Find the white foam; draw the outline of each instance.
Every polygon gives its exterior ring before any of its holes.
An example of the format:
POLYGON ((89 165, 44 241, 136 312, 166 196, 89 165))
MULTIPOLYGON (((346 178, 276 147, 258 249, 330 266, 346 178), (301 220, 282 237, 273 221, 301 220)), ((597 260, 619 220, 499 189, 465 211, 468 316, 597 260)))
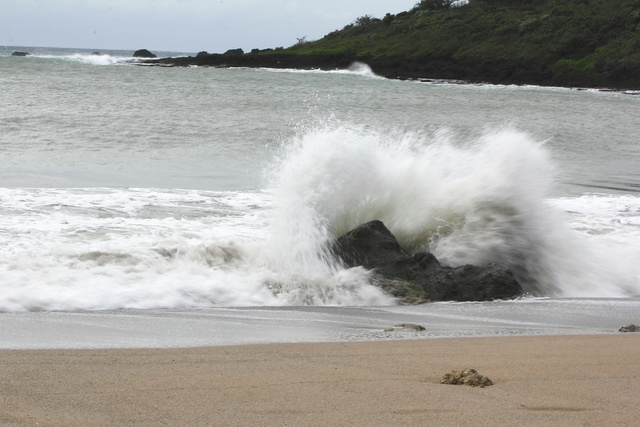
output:
MULTIPOLYGON (((331 126, 306 133, 289 147, 287 160, 277 168, 280 172, 276 194, 277 234, 291 246, 298 242, 306 242, 297 248, 302 259, 309 259, 311 254, 320 253, 329 241, 359 224, 375 219, 381 219, 409 251, 430 250, 446 265, 499 263, 513 270, 530 293, 543 295, 588 296, 619 296, 640 293, 638 272, 611 263, 599 255, 599 249, 586 238, 570 229, 561 212, 548 203, 548 191, 553 184, 554 170, 544 145, 517 131, 507 129, 488 133, 472 141, 460 141, 443 130, 432 135, 410 134, 386 134, 350 127, 331 126)), ((629 249, 637 257, 637 246, 629 249)))
POLYGON ((116 57, 109 55, 105 54, 93 55, 95 54, 89 55, 76 54, 69 57, 74 61, 96 65, 111 65, 124 62, 127 58, 116 57))
POLYGON ((375 74, 368 64, 356 61, 350 65, 347 69, 336 69, 332 70, 312 69, 282 68, 261 68, 261 70, 278 73, 289 73, 312 74, 334 74, 357 75, 365 77, 382 79, 384 78, 375 74))
POLYGON ((87 64, 104 66, 124 63, 133 59, 130 57, 126 57, 114 56, 106 54, 89 54, 76 53, 68 55, 39 55, 35 54, 32 56, 48 59, 53 59, 74 62, 87 64))
POLYGON ((357 225, 377 218, 383 221, 408 251, 431 250, 443 263, 452 266, 498 262, 512 269, 530 293, 543 296, 620 297, 640 294, 640 198, 634 195, 620 196, 591 195, 551 200, 547 197, 555 176, 545 145, 520 132, 507 129, 486 133, 468 142, 445 130, 432 133, 382 132, 336 123, 308 130, 286 144, 269 171, 271 186, 263 191, 213 191, 133 188, 33 189, 0 189, 0 311, 287 305, 390 305, 394 300, 369 283, 371 273, 359 268, 345 270, 327 249, 334 239, 357 225))
POLYGON ((263 192, 209 192, 190 190, 115 189, 90 189, 0 189, 3 204, 0 219, 0 276, 2 280, 0 291, 0 311, 51 310, 277 305, 368 305, 389 304, 392 300, 368 284, 368 272, 358 270, 323 272, 302 269, 284 270, 284 263, 272 262, 264 243, 268 233, 270 195, 263 192))

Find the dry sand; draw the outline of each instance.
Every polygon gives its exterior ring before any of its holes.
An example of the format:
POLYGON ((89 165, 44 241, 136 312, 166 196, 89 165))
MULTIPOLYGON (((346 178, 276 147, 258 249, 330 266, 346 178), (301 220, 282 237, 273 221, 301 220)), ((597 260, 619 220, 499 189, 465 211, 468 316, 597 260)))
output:
POLYGON ((640 334, 614 334, 597 336, 554 336, 428 339, 422 340, 349 343, 279 344, 179 349, 157 349, 0 351, 0 425, 76 426, 99 425, 238 425, 287 425, 291 426, 366 425, 637 425, 640 420, 640 334), (465 367, 473 367, 494 382, 493 386, 482 388, 438 384, 444 372, 465 367))

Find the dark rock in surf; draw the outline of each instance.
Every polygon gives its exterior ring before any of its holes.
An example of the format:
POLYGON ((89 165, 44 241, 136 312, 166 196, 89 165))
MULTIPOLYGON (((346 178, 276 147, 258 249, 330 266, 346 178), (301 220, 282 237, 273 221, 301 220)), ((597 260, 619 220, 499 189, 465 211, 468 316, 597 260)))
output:
POLYGON ((12 56, 28 56, 30 55, 29 52, 19 51, 14 51, 12 54, 12 56))
POLYGON ((157 58, 157 56, 148 50, 146 49, 141 49, 134 52, 133 57, 140 58, 157 58))
POLYGON ((627 333, 628 332, 640 332, 640 326, 639 326, 632 324, 627 324, 629 325, 622 326, 619 330, 619 332, 627 333))
POLYGON ((419 303, 429 301, 487 301, 497 299, 509 299, 521 296, 523 292, 521 287, 511 272, 496 264, 481 266, 466 265, 458 268, 443 267, 431 253, 421 252, 412 256, 402 249, 393 235, 381 221, 373 221, 360 226, 338 238, 334 251, 347 267, 361 266, 375 272, 375 284, 381 287, 387 292, 406 303, 419 303))

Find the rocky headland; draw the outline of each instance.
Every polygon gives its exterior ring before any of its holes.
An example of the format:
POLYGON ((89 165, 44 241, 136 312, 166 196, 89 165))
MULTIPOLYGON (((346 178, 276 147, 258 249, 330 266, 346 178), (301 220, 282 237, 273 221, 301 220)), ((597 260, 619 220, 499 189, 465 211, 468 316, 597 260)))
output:
POLYGON ((316 41, 307 41, 305 36, 290 48, 256 49, 246 53, 240 49, 232 49, 224 53, 201 52, 195 56, 142 61, 147 65, 186 66, 290 68, 305 69, 345 69, 355 62, 365 63, 377 74, 388 78, 465 81, 501 84, 524 84, 640 90, 640 0, 586 0, 578 1, 556 0, 470 0, 463 4, 449 0, 422 0, 411 10, 394 15, 386 14, 382 19, 366 15, 316 41))

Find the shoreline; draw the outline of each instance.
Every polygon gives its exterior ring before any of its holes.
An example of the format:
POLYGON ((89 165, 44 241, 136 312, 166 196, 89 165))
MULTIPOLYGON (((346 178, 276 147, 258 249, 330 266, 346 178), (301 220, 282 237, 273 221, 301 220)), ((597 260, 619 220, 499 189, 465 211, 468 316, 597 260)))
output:
POLYGON ((138 348, 177 348, 248 344, 379 341, 399 339, 425 339, 449 337, 464 337, 610 334, 617 332, 622 325, 638 323, 637 314, 640 309, 640 299, 635 298, 619 299, 526 299, 510 301, 447 303, 430 303, 421 305, 368 307, 323 307, 305 306, 263 307, 230 307, 187 309, 130 309, 99 311, 21 312, 0 314, 0 348, 9 349, 138 348), (386 330, 401 322, 424 326, 425 330, 386 330))
POLYGON ((224 53, 210 53, 203 51, 194 56, 153 58, 141 58, 130 63, 137 65, 172 67, 250 68, 313 70, 331 71, 336 70, 349 70, 354 64, 361 63, 367 65, 378 76, 392 80, 401 80, 422 82, 427 81, 449 81, 461 84, 476 84, 557 87, 572 89, 630 92, 640 91, 638 84, 618 83, 603 76, 595 80, 576 81, 572 82, 556 80, 545 75, 534 75, 523 69, 521 74, 528 76, 523 78, 497 76, 490 64, 480 64, 473 70, 481 70, 471 74, 468 73, 469 64, 462 65, 446 60, 417 60, 401 57, 375 57, 352 54, 296 54, 273 51, 266 53, 264 51, 243 53, 232 51, 224 53))
MULTIPOLYGON (((159 55, 155 58, 135 57, 123 58, 121 63, 132 65, 173 68, 184 67, 236 68, 311 71, 349 71, 355 64, 363 64, 370 68, 375 75, 385 79, 423 83, 461 85, 526 86, 575 90, 615 92, 631 95, 640 95, 640 85, 608 85, 604 84, 598 85, 578 83, 572 85, 560 83, 546 79, 507 79, 495 78, 490 72, 479 77, 465 77, 459 74, 447 72, 443 76, 438 69, 426 72, 421 70, 413 70, 405 58, 375 58, 364 56, 338 54, 316 55, 300 55, 272 52, 264 55, 265 49, 260 53, 250 52, 239 54, 201 52, 193 56, 163 56, 174 52, 156 51, 159 55)), ((91 55, 109 55, 115 51, 124 52, 132 49, 98 49, 9 46, 9 50, 26 49, 27 56, 38 56, 38 53, 32 54, 29 50, 40 49, 49 49, 66 50, 72 53, 95 51, 91 55)))
POLYGON ((392 425, 458 425, 468 423, 474 425, 578 425, 633 424, 640 416, 640 365, 640 334, 625 334, 465 338, 339 343, 236 345, 232 346, 162 349, 34 350, 0 350, 4 366, 0 389, 3 412, 0 416, 0 424, 89 425, 135 424, 228 425, 267 424, 290 425, 392 425), (471 367, 493 380, 494 385, 484 388, 438 384, 443 374, 471 367))

